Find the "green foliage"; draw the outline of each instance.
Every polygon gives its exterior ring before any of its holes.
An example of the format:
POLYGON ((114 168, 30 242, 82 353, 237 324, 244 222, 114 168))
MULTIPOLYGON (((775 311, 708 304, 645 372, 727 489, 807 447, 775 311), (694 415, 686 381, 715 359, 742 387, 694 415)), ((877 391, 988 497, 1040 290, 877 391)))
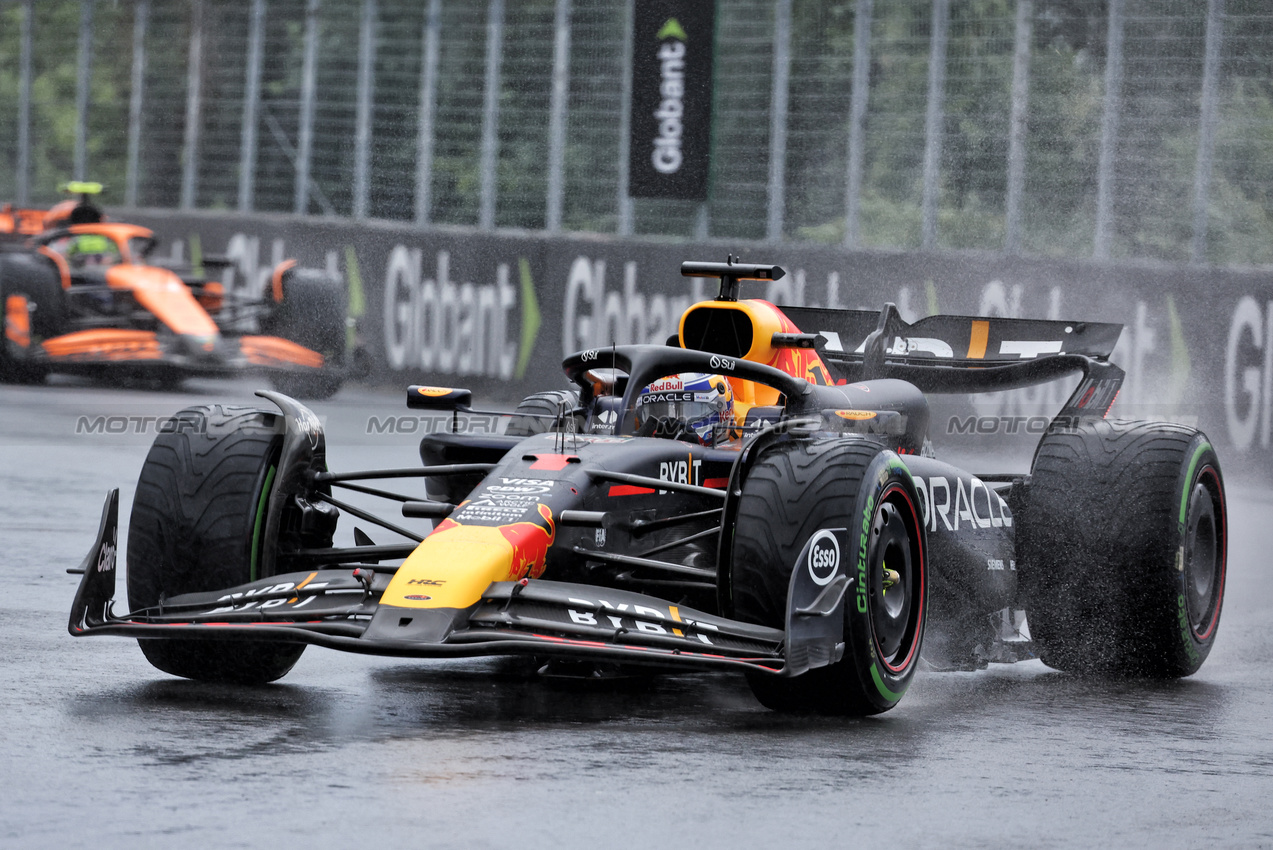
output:
MULTIPOLYGON (((1178 262, 1190 260, 1207 3, 1187 0, 1126 0, 1118 142, 1114 159, 1113 256, 1178 262)), ((1085 257, 1092 251, 1106 74, 1107 5, 1086 0, 1033 0, 1021 249, 1036 255, 1085 257)), ((952 1, 946 55, 937 241, 942 249, 1002 250, 1006 225, 1007 163, 1017 2, 1013 0, 952 1)), ((1207 260, 1217 264, 1273 264, 1273 20, 1266 0, 1226 0, 1219 116, 1208 206, 1207 260)), ((858 229, 867 247, 910 249, 919 246, 933 0, 874 0, 858 229)), ((839 245, 844 237, 848 126, 858 7, 857 0, 793 0, 784 221, 790 238, 839 245)), ((763 237, 766 222, 774 11, 771 0, 718 2, 710 235, 745 239, 763 237)), ((564 212, 566 229, 605 232, 617 227, 624 0, 573 0, 564 212)), ((500 97, 496 225, 535 229, 545 225, 554 0, 506 1, 500 97)), ((440 224, 476 224, 488 3, 443 0, 430 220, 440 224)), ((425 0, 378 0, 377 51, 372 119, 371 216, 392 219, 413 218, 425 0)), ((197 205, 206 209, 236 207, 250 0, 206 1, 197 205)), ((78 36, 83 5, 76 0, 40 0, 35 7, 29 183, 34 203, 51 203, 74 167, 78 36)), ((361 0, 323 0, 319 13, 318 83, 309 212, 351 212, 361 0)), ((175 206, 183 173, 191 0, 152 0, 148 28, 139 202, 151 206, 175 206)), ((306 0, 268 0, 254 202, 258 210, 292 211, 301 93, 306 0)), ((135 4, 96 2, 86 177, 106 183, 105 204, 122 203, 126 170, 135 4)), ((24 4, 0 0, 0 198, 15 191, 20 35, 24 4)), ((637 231, 688 237, 695 232, 698 205, 646 200, 636 205, 637 231)))

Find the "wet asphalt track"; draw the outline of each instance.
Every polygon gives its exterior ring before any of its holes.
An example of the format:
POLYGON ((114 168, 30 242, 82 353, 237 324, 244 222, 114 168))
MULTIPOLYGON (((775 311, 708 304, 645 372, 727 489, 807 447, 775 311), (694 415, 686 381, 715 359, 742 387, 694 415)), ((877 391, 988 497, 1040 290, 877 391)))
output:
MULTIPOLYGON (((1049 671, 1037 662, 952 674, 921 673, 897 710, 861 721, 779 717, 755 704, 741 677, 704 675, 579 690, 538 682, 517 665, 497 661, 417 662, 352 656, 310 647, 291 675, 263 688, 212 686, 173 679, 151 668, 131 640, 70 638, 64 625, 77 577, 66 575, 90 546, 106 489, 121 486, 121 521, 127 516, 137 475, 152 435, 75 433, 81 417, 163 416, 205 398, 249 400, 250 384, 203 383, 178 394, 60 384, 41 388, 0 387, 0 645, 4 646, 0 703, 0 847, 15 847, 741 847, 1200 847, 1273 847, 1273 491, 1230 481, 1231 548, 1228 593, 1217 646, 1198 676, 1169 683, 1087 681, 1049 671)), ((403 412, 400 393, 353 389, 313 408, 326 418, 332 469, 413 463, 415 438, 366 434, 368 415, 403 412)))

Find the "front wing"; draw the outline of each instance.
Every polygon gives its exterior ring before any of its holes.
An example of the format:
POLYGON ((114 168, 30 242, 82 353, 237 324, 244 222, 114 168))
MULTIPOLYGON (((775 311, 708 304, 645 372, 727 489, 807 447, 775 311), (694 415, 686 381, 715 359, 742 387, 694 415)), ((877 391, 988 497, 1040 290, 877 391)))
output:
POLYGON ((120 366, 173 370, 185 373, 222 376, 240 373, 293 372, 313 372, 331 367, 321 354, 287 339, 269 336, 225 336, 203 343, 182 337, 162 337, 153 331, 118 328, 101 328, 74 331, 33 344, 28 355, 31 362, 62 368, 120 366))
POLYGON ((113 491, 107 500, 96 544, 82 565, 83 576, 72 607, 68 629, 73 636, 118 635, 139 638, 262 640, 303 643, 365 654, 426 658, 520 654, 609 660, 668 668, 732 669, 791 675, 807 669, 810 654, 833 660, 843 652, 838 632, 823 652, 789 646, 784 630, 748 624, 685 608, 641 594, 595 586, 535 579, 523 582, 498 582, 489 586, 479 603, 471 610, 400 608, 379 603, 395 568, 382 566, 349 566, 285 574, 217 592, 187 594, 166 599, 159 606, 123 615, 113 614, 118 493, 113 491), (794 647, 800 659, 793 666, 787 662, 794 647))

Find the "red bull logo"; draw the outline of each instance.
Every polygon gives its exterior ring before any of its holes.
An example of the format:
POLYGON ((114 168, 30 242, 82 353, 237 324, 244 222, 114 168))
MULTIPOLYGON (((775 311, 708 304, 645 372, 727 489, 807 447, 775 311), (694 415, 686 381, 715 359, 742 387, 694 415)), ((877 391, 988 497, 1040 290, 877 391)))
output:
POLYGON ((448 518, 442 521, 401 566, 382 597, 383 604, 423 608, 466 608, 476 603, 486 588, 493 582, 538 578, 544 573, 547 554, 555 539, 555 523, 548 505, 538 504, 533 506, 543 522, 522 521, 500 526, 468 525, 448 518), (431 588, 426 598, 418 589, 423 586, 431 588))
MULTIPOLYGON (((815 349, 778 348, 768 364, 795 377, 800 377, 812 383, 825 386, 833 383, 829 373, 815 349)), ((767 302, 757 301, 771 309, 779 324, 781 333, 800 333, 799 328, 787 316, 767 302)))
POLYGON ((555 540, 555 525, 550 507, 541 503, 536 507, 547 526, 542 526, 536 523, 524 521, 498 527, 499 531, 512 546, 513 554, 509 572, 509 580, 540 577, 544 571, 547 552, 555 540))

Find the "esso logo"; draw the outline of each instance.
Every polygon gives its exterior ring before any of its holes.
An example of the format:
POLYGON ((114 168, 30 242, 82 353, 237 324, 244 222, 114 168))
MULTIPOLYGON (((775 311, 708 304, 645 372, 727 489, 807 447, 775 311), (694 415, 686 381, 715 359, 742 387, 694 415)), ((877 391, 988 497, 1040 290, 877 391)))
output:
POLYGON ((833 533, 827 530, 820 530, 812 537, 807 560, 807 565, 811 581, 820 586, 824 586, 830 583, 837 573, 840 559, 840 551, 839 544, 833 533))
POLYGON ((597 360, 598 356, 598 350, 594 349, 583 351, 580 356, 581 362, 591 362, 597 360))
POLYGON ((710 366, 713 370, 724 371, 731 371, 735 369, 735 361, 729 358, 713 355, 710 360, 710 366))

